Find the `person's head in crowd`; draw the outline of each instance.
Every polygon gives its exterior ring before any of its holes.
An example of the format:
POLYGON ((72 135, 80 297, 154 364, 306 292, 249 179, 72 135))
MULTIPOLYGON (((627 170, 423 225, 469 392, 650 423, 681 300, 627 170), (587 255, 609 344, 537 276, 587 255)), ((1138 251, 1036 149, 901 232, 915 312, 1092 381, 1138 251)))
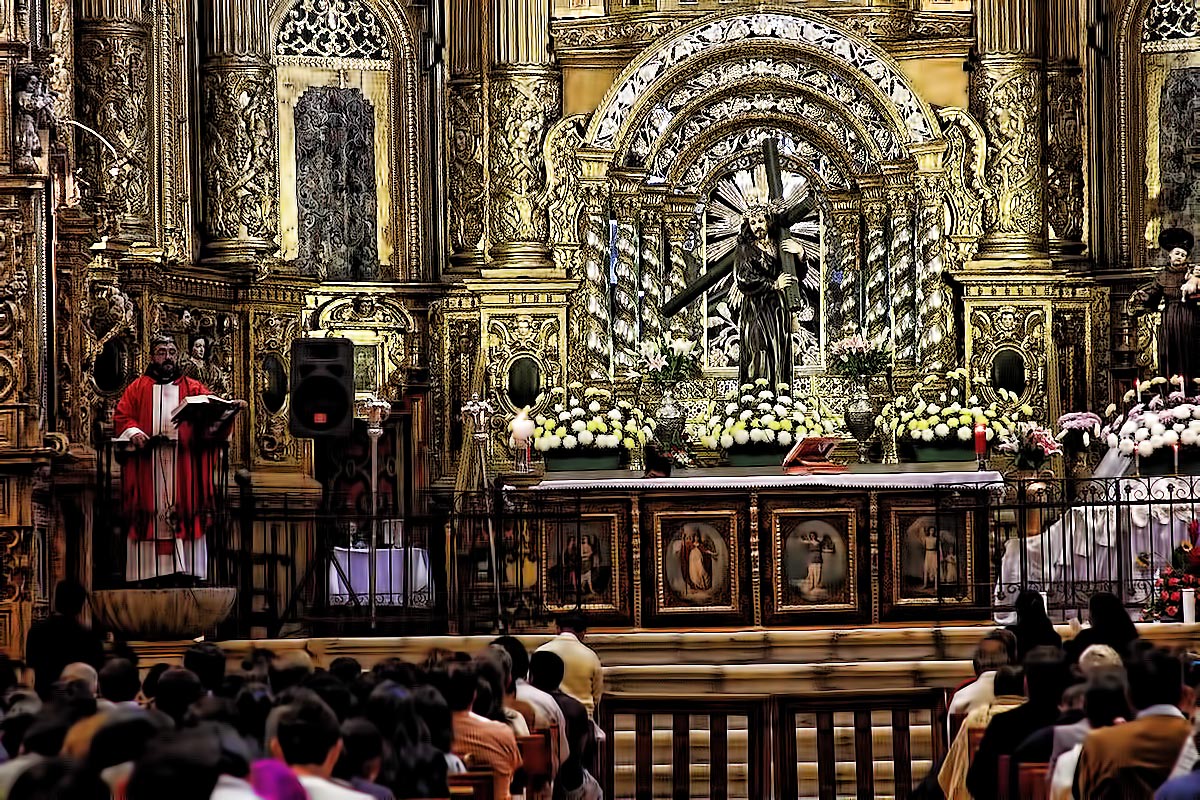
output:
POLYGON ((490 647, 477 655, 475 659, 478 680, 480 684, 473 710, 481 716, 498 721, 504 721, 504 701, 506 694, 506 670, 505 666, 508 656, 502 649, 490 647))
POLYGON ((1094 673, 1089 679, 1086 690, 1084 705, 1085 714, 1092 729, 1110 726, 1120 721, 1131 719, 1132 715, 1129 705, 1129 689, 1124 671, 1119 670, 1107 670, 1094 673))
POLYGON ((1120 598, 1110 592, 1097 592, 1089 598, 1089 620, 1092 628, 1100 634, 1105 642, 1113 646, 1124 657, 1123 648, 1138 637, 1137 630, 1120 598))
POLYGON ((1070 684, 1063 690, 1059 705, 1059 709, 1063 714, 1074 711, 1082 711, 1084 708, 1087 684, 1082 682, 1070 684))
POLYGON ((22 753, 40 755, 46 757, 53 757, 59 754, 68 731, 75 721, 65 713, 55 709, 49 709, 37 718, 31 725, 23 738, 22 753))
POLYGON ((348 687, 353 685, 356 680, 363 674, 361 663, 353 657, 343 656, 335 659, 330 665, 329 672, 348 687))
POLYGON ((501 636, 491 642, 491 646, 501 648, 508 654, 511 664, 511 673, 514 681, 527 679, 529 668, 529 656, 528 651, 520 640, 512 636, 501 636))
POLYGON ((4 695, 2 707, 3 715, 26 714, 36 715, 42 710, 43 701, 34 690, 27 687, 16 687, 4 695))
POLYGON ((80 615, 87 601, 87 591, 79 582, 72 580, 63 580, 57 584, 54 597, 54 611, 65 617, 75 618, 80 615))
POLYGON ((1030 651, 1026 656, 1024 665, 1026 684, 1026 695, 1032 704, 1057 706, 1067 681, 1068 672, 1063 654, 1060 648, 1049 646, 1039 646, 1030 651))
POLYGON ((557 692, 565 674, 565 664, 557 654, 546 651, 537 651, 530 657, 530 683, 537 688, 545 692, 557 692))
POLYGON ((206 692, 215 693, 220 689, 226 672, 226 657, 223 651, 215 644, 208 642, 194 644, 188 648, 183 657, 183 667, 195 673, 206 692))
POLYGON ((444 665, 455 660, 455 652, 445 648, 432 648, 426 655, 423 665, 424 670, 428 673, 443 668, 444 665))
POLYGON ((1087 647, 1079 657, 1078 665, 1080 673, 1084 678, 1089 678, 1098 671, 1113 670, 1120 670, 1124 668, 1122 659, 1115 649, 1106 644, 1095 644, 1087 647))
POLYGON ((248 654, 242 659, 241 670, 248 680, 260 682, 268 682, 271 664, 274 658, 274 652, 264 648, 252 648, 248 654))
POLYGON ((375 688, 368 699, 365 711, 365 717, 398 748, 409 746, 428 741, 428 734, 417 712, 412 693, 409 689, 389 681, 385 681, 375 688))
POLYGON ((453 663, 446 671, 442 691, 451 712, 460 712, 469 711, 473 706, 478 688, 478 679, 474 663, 453 663))
POLYGON ((973 667, 976 675, 995 670, 1002 666, 1010 665, 1016 662, 1016 638, 1012 633, 1006 630, 998 630, 990 633, 981 640, 977 646, 973 661, 973 667))
POLYGON ((108 715, 97 713, 75 722, 67 731, 60 754, 70 758, 75 761, 82 761, 86 759, 94 738, 96 734, 108 720, 108 715))
POLYGON ((304 651, 294 650, 276 654, 270 662, 269 681, 273 692, 278 695, 290 688, 302 685, 305 680, 314 673, 314 666, 310 656, 304 651))
POLYGON ((1024 667, 1012 665, 1007 665, 997 669, 994 681, 994 696, 999 697, 1024 697, 1026 687, 1025 682, 1026 678, 1024 667))
POLYGON ((89 664, 81 662, 73 662, 64 668, 59 679, 67 683, 78 681, 86 685, 93 696, 97 696, 99 690, 97 670, 89 664))
POLYGON ((185 712, 182 723, 184 727, 191 728, 207 723, 220 724, 228 726, 234 729, 240 729, 241 720, 238 709, 234 701, 230 699, 213 695, 204 695, 191 704, 185 712))
POLYGON ((48 758, 25 768, 11 785, 7 795, 8 800, 110 800, 109 788, 93 774, 78 768, 70 758, 48 758))
POLYGON ((171 668, 162 674, 158 682, 154 703, 156 708, 171 718, 177 725, 181 725, 189 707, 204 695, 204 689, 198 677, 189 670, 181 668, 171 668))
POLYGON ((356 700, 349 687, 343 683, 330 673, 318 672, 306 679, 303 686, 316 694, 328 705, 340 722, 349 718, 354 710, 356 700))
POLYGON ((209 800, 219 776, 220 749, 216 738, 208 731, 193 729, 165 735, 151 744, 144 755, 136 762, 126 790, 126 800, 209 800))
POLYGON ((428 732, 430 743, 434 748, 443 753, 450 752, 453 736, 453 724, 450 708, 441 692, 431 685, 415 687, 412 691, 414 705, 428 732))
POLYGON ((380 682, 389 681, 396 683, 406 688, 411 688, 424 682, 425 679, 422 670, 415 665, 398 658, 390 658, 379 662, 372 668, 372 672, 376 675, 380 682))
POLYGON ((6 654, 0 653, 0 695, 5 694, 19 685, 19 671, 22 665, 20 663, 9 658, 6 654))
POLYGON ((98 675, 99 695, 105 699, 115 703, 127 703, 135 700, 141 687, 136 665, 127 659, 121 658, 115 658, 109 660, 100 671, 98 675))
POLYGON ((172 729, 172 721, 156 710, 118 709, 107 716, 105 722, 93 736, 85 764, 89 771, 101 777, 114 791, 114 796, 123 796, 124 787, 132 774, 134 764, 145 752, 150 743, 156 741, 172 729))
POLYGON ((332 711, 322 701, 310 699, 278 707, 272 711, 267 723, 268 749, 272 756, 295 768, 301 768, 320 777, 329 779, 342 750, 341 733, 337 720, 332 711))
POLYGON ((97 707, 96 698, 89 685, 83 681, 57 681, 51 688, 45 704, 63 713, 73 722, 96 713, 97 707))
POLYGON ((147 700, 154 700, 156 695, 158 683, 162 675, 171 668, 170 664, 160 662, 153 665, 148 671, 142 682, 142 695, 147 700))
POLYGON ((37 718, 34 713, 18 713, 6 715, 0 723, 0 744, 11 758, 21 753, 22 744, 26 734, 37 718))
POLYGON ((263 742, 264 738, 267 718, 275 703, 269 687, 264 683, 246 683, 233 699, 237 708, 241 734, 258 742, 263 742))
POLYGON ((569 633, 574 634, 581 642, 585 638, 588 626, 586 616, 579 612, 571 611, 560 615, 555 622, 560 633, 569 633))
POLYGON ((404 748, 396 753, 395 777, 393 783, 396 789, 395 796, 401 800, 408 798, 446 797, 450 794, 447 784, 447 765, 444 754, 427 744, 404 748))
POLYGON ((344 781, 359 779, 374 782, 382 769, 384 752, 384 739, 379 730, 368 720, 360 718, 345 721, 341 726, 342 752, 334 768, 333 776, 344 781))
POLYGON ((1135 710, 1141 711, 1156 705, 1169 705, 1179 707, 1183 694, 1183 667, 1180 658, 1161 648, 1153 648, 1146 650, 1142 650, 1130 658, 1126 665, 1129 688, 1129 696, 1135 710))

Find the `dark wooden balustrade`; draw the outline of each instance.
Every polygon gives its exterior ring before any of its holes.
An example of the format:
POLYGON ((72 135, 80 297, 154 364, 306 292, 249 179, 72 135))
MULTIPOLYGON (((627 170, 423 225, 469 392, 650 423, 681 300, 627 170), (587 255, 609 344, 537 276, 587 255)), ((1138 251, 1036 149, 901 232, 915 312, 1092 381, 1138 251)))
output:
POLYGON ((765 798, 769 774, 768 722, 769 698, 763 696, 666 697, 634 695, 604 695, 598 714, 598 721, 608 740, 604 745, 601 781, 606 798, 616 798, 615 717, 628 715, 634 718, 635 743, 634 778, 634 799, 649 800, 653 797, 653 716, 666 714, 672 718, 672 797, 678 800, 689 800, 691 785, 691 717, 707 716, 709 720, 709 790, 705 796, 713 800, 726 800, 729 796, 729 718, 746 717, 747 747, 747 798, 765 798))
POLYGON ((792 800, 799 796, 797 772, 797 719, 799 715, 815 716, 818 790, 819 800, 834 800, 838 795, 836 746, 834 716, 839 712, 853 715, 856 795, 862 800, 876 797, 875 774, 875 759, 886 760, 886 754, 873 752, 873 712, 890 712, 894 792, 897 800, 904 800, 912 794, 914 778, 923 779, 924 775, 914 776, 912 770, 911 714, 915 711, 928 712, 931 743, 930 759, 937 765, 944 758, 947 747, 943 727, 945 716, 945 693, 941 690, 897 690, 876 694, 853 691, 838 691, 772 698, 775 737, 776 796, 782 800, 792 800))

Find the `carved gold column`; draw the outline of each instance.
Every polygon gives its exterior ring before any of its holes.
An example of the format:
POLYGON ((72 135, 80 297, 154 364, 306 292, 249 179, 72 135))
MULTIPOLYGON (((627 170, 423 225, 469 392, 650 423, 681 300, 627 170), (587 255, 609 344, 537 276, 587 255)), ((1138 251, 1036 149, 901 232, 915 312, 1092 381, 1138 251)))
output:
POLYGON ((917 313, 914 265, 913 202, 911 188, 904 187, 889 191, 889 263, 893 337, 896 361, 911 364, 915 361, 917 334, 917 313))
POLYGON ((572 326, 578 336, 577 341, 585 379, 607 381, 611 373, 612 345, 612 325, 609 294, 609 220, 607 183, 587 183, 582 186, 583 214, 586 221, 581 248, 581 261, 582 281, 576 296, 577 309, 572 326))
POLYGON ((96 136, 80 132, 77 136, 77 157, 83 196, 92 212, 104 206, 114 214, 123 238, 150 240, 152 181, 148 107, 150 42, 149 22, 142 0, 80 0, 76 22, 76 113, 79 121, 95 130, 116 147, 115 157, 96 136))
POLYGON ((918 205, 916 215, 916 253, 917 259, 916 284, 918 316, 917 365, 926 373, 944 370, 956 362, 956 337, 953 332, 952 297, 945 279, 945 264, 942 256, 943 174, 939 172, 918 172, 916 182, 918 205))
POLYGON ((641 257, 640 261, 641 291, 641 340, 660 340, 667 324, 662 315, 662 308, 664 299, 663 262, 663 196, 652 194, 640 214, 640 235, 641 257))
POLYGON ((490 253, 495 268, 550 269, 553 265, 548 239, 546 172, 541 153, 547 133, 561 115, 561 74, 553 63, 549 49, 549 4, 538 0, 493 0, 493 58, 489 87, 489 126, 488 175, 490 198, 490 253))
POLYGON ((1081 9, 1077 0, 1047 0, 1054 24, 1048 26, 1046 81, 1047 169, 1047 212, 1051 252, 1056 255, 1077 256, 1083 252, 1085 231, 1084 170, 1087 126, 1083 100, 1083 75, 1079 57, 1082 49, 1081 9))
POLYGON ((278 148, 275 70, 270 60, 269 9, 267 0, 212 0, 204 5, 208 15, 204 22, 204 55, 200 70, 203 225, 203 260, 252 274, 263 257, 274 251, 278 227, 278 148))
POLYGON ((1039 39, 1046 0, 982 0, 977 7, 977 48, 979 56, 971 76, 970 97, 972 114, 982 123, 987 137, 987 154, 984 181, 989 192, 985 198, 983 214, 983 234, 977 260, 1047 259, 1045 192, 1046 173, 1043 164, 1045 131, 1043 62, 1039 39))
POLYGON ((867 190, 864 200, 864 216, 866 223, 866 249, 864 263, 865 297, 864 322, 864 333, 869 342, 876 345, 885 345, 890 339, 890 326, 889 322, 890 300, 888 289, 887 263, 888 249, 885 227, 888 214, 888 209, 879 189, 873 188, 867 190))
POLYGON ((639 264, 638 220, 640 201, 636 194, 621 192, 613 197, 613 206, 616 222, 616 245, 613 336, 614 346, 614 375, 623 375, 635 366, 639 342, 638 322, 639 264))
MULTIPOLYGON (((668 199, 664 207, 664 222, 666 237, 667 257, 666 278, 664 284, 664 302, 686 289, 693 273, 688 254, 695 251, 688 245, 694 245, 693 224, 696 214, 696 196, 679 196, 668 199)), ((699 331, 700 303, 696 302, 680 312, 674 319, 665 321, 666 327, 689 331, 699 331)))
POLYGON ((449 29, 455 33, 447 39, 446 56, 449 79, 446 90, 448 182, 447 186, 450 259, 452 268, 477 269, 483 263, 487 224, 486 144, 484 42, 481 0, 452 0, 449 5, 449 29))
POLYGON ((831 198, 833 230, 837 238, 841 256, 841 277, 837 301, 838 308, 828 310, 833 325, 828 335, 833 341, 841 338, 849 328, 859 329, 862 325, 862 310, 861 295, 863 287, 860 253, 862 202, 856 197, 831 198))

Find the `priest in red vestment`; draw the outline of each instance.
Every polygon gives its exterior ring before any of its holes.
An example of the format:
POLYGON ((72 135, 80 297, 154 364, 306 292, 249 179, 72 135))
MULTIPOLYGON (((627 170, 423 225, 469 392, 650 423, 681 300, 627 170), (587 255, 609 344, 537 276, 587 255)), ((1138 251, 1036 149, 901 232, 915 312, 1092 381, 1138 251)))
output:
POLYGON ((210 395, 208 386, 179 372, 177 346, 170 337, 159 335, 152 342, 151 361, 145 373, 129 385, 118 404, 114 416, 115 442, 125 451, 122 466, 122 506, 128 527, 126 577, 131 583, 184 575, 203 580, 207 577, 206 529, 214 514, 215 481, 220 442, 229 435, 228 424, 211 436, 199 436, 188 423, 177 427, 171 416, 187 397, 210 395))

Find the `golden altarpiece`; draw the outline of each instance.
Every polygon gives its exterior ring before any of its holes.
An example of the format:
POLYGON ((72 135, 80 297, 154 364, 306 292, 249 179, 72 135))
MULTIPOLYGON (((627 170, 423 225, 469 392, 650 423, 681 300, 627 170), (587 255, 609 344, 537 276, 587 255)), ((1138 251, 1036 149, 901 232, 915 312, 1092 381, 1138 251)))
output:
MULTIPOLYGON (((332 334, 354 339, 357 386, 411 413, 424 486, 466 485, 470 461, 459 408, 477 392, 508 413, 529 393, 574 380, 621 385, 643 341, 673 327, 705 343, 706 372, 684 401, 716 398, 733 379, 720 303, 711 297, 668 319, 662 306, 699 276, 720 244, 713 220, 760 188, 763 139, 777 140, 786 184, 817 199, 806 228, 819 277, 795 380, 837 402, 841 384, 826 375, 824 348, 848 324, 893 347, 901 381, 960 365, 990 379, 1001 363, 1043 419, 1108 398, 1154 351, 1124 310, 1124 298, 1159 256, 1150 246, 1161 226, 1193 224, 1200 34, 1184 0, 1117 0, 1105 7, 1063 0, 825 0, 764 4, 727 0, 208 0, 11 0, 0 5, 0 445, 0 648, 19 649, 20 633, 60 576, 88 577, 96 466, 117 397, 146 363, 150 333, 172 332, 213 388, 251 402, 230 449, 234 466, 248 470, 259 496, 317 497, 312 446, 288 434, 286 378, 294 338, 332 334), (533 383, 516 392, 511 375, 533 383)), ((497 461, 510 459, 500 413, 493 435, 497 461)))

